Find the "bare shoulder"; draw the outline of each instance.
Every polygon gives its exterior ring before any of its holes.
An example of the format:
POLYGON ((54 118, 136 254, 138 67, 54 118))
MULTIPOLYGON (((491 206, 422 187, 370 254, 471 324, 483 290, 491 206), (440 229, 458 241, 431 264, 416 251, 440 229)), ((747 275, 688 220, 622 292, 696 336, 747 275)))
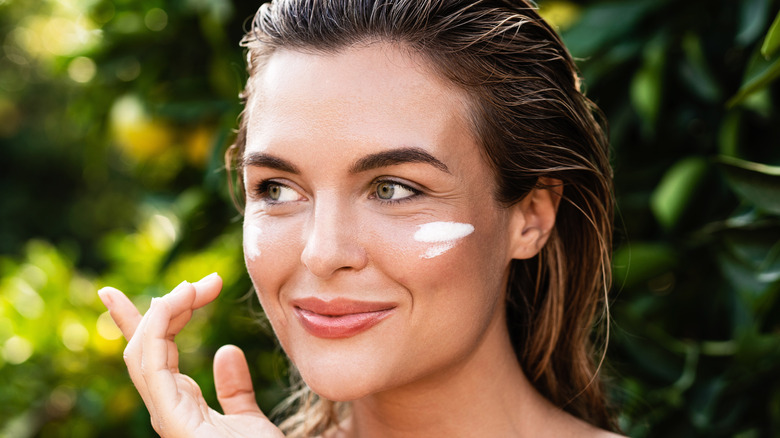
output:
POLYGON ((581 424, 582 428, 570 435, 572 436, 594 438, 626 438, 625 436, 620 434, 602 429, 586 423, 582 422, 581 424))
POLYGON ((569 427, 564 432, 561 436, 574 437, 601 438, 626 438, 625 436, 617 433, 602 429, 584 421, 582 419, 569 415, 569 419, 574 421, 569 423, 569 427))
POLYGON ((594 435, 591 435, 595 438, 626 438, 626 436, 622 435, 612 432, 604 430, 599 429, 594 435))
POLYGON ((546 410, 536 418, 545 418, 541 421, 538 421, 535 427, 534 433, 528 436, 539 436, 561 438, 559 437, 574 438, 625 438, 623 435, 603 429, 555 406, 544 398, 546 406, 546 410))

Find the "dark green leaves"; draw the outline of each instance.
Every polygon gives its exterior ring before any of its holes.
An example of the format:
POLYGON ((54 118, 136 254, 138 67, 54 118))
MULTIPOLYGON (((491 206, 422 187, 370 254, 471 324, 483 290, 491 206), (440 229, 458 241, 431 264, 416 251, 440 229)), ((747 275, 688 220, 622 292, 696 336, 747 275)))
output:
POLYGON ((766 212, 780 215, 780 166, 770 166, 725 156, 719 158, 719 163, 729 182, 732 189, 739 194, 744 201, 766 212))
POLYGON ((666 228, 674 227, 691 204, 696 193, 703 182, 708 166, 707 160, 701 157, 686 157, 674 164, 665 174, 653 193, 651 199, 651 208, 657 220, 666 228))
POLYGON ((756 49, 753 57, 746 70, 742 84, 737 94, 729 100, 728 105, 733 106, 741 103, 748 97, 754 93, 767 87, 771 82, 780 77, 780 55, 777 54, 777 50, 780 45, 780 11, 765 37, 760 50, 756 49))
POLYGON ((780 298, 780 95, 777 88, 780 66, 780 1, 775 0, 656 2, 610 0, 583 7, 580 21, 563 34, 581 63, 590 97, 604 110, 611 125, 619 214, 613 268, 613 339, 609 352, 623 432, 632 437, 678 436, 693 437, 775 437, 780 429, 780 298))
POLYGON ((765 58, 769 58, 774 55, 780 46, 780 13, 779 11, 768 32, 761 48, 761 53, 765 58))

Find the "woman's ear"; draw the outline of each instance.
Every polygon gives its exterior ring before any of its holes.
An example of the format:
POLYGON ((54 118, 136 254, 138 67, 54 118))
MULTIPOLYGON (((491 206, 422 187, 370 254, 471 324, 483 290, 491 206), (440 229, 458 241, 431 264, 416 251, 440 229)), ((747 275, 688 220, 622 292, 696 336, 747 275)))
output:
POLYGON ((511 228, 510 255, 513 259, 527 259, 537 255, 547 241, 555 224, 557 211, 563 192, 563 185, 561 181, 556 179, 543 177, 537 182, 537 187, 533 189, 519 202, 509 208, 512 209, 510 221, 511 228))

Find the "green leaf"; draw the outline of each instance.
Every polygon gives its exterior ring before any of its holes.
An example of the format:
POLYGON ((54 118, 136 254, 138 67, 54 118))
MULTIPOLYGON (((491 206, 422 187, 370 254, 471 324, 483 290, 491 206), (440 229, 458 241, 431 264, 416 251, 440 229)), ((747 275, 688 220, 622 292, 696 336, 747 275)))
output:
POLYGON ((613 258, 613 270, 615 286, 619 288, 631 288, 648 281, 667 272, 677 264, 677 259, 675 251, 667 245, 660 243, 641 242, 624 246, 615 251, 613 258))
POLYGON ((659 223, 667 229, 675 226, 682 216, 704 178, 708 167, 707 160, 701 157, 688 157, 677 162, 667 171, 651 196, 651 209, 659 223))
POLYGON ((680 64, 680 72, 682 77, 690 88, 703 99, 710 102, 716 102, 721 99, 721 89, 711 70, 708 65, 702 45, 701 37, 693 32, 689 32, 684 37, 682 41, 682 47, 685 54, 685 58, 680 64))
POLYGON ((780 271, 780 226, 771 222, 763 222, 725 229, 720 233, 721 241, 735 258, 754 271, 759 278, 762 273, 770 273, 774 271, 780 271))
POLYGON ((742 102, 754 93, 767 87, 771 82, 780 77, 780 57, 768 60, 762 56, 760 52, 756 52, 747 67, 745 77, 739 91, 727 103, 727 107, 732 107, 742 102))
POLYGON ((644 53, 644 61, 642 66, 633 78, 630 90, 631 102, 643 121, 643 128, 646 134, 651 134, 657 118, 663 93, 663 73, 666 49, 666 45, 663 37, 658 37, 646 46, 644 53))
POLYGON ((665 3, 657 0, 631 0, 614 2, 597 3, 585 9, 578 22, 571 27, 568 31, 563 33, 563 38, 571 53, 576 57, 589 57, 625 35, 631 33, 648 13, 665 3))
POLYGON ((721 156, 718 163, 725 174, 730 187, 744 200, 761 210, 775 214, 780 214, 780 166, 771 166, 759 163, 751 162, 727 156, 721 156))
POLYGON ((748 0, 741 2, 739 13, 740 19, 740 29, 736 39, 739 44, 743 45, 747 45, 753 42, 760 34, 765 27, 771 5, 769 0, 748 0))
POLYGON ((777 50, 780 46, 780 13, 779 11, 767 34, 764 40, 763 44, 761 48, 761 54, 768 60, 777 50))
POLYGON ((780 292, 780 227, 776 224, 766 223, 762 225, 753 224, 724 230, 720 233, 723 251, 719 253, 718 261, 724 275, 746 307, 750 312, 749 320, 756 323, 760 323, 772 308, 777 299, 780 292))
POLYGON ((718 136, 718 150, 721 155, 734 156, 738 155, 738 150, 740 134, 740 129, 742 117, 742 111, 731 111, 725 115, 721 123, 718 136))

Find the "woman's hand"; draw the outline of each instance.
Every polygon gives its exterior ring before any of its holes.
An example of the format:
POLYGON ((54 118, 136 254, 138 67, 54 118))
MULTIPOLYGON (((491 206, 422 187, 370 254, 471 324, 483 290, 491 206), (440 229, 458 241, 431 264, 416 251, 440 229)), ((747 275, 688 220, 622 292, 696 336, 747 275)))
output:
POLYGON ((154 299, 147 313, 142 316, 128 298, 119 290, 112 288, 101 289, 98 294, 128 342, 123 355, 131 378, 150 413, 152 426, 163 437, 283 437, 282 432, 270 422, 257 405, 248 366, 242 351, 236 346, 225 346, 219 349, 214 358, 214 375, 217 397, 225 414, 221 414, 208 406, 197 383, 178 369, 179 357, 174 338, 189 321, 193 311, 213 301, 221 290, 222 280, 218 275, 212 274, 193 284, 184 282, 164 297, 154 299))

